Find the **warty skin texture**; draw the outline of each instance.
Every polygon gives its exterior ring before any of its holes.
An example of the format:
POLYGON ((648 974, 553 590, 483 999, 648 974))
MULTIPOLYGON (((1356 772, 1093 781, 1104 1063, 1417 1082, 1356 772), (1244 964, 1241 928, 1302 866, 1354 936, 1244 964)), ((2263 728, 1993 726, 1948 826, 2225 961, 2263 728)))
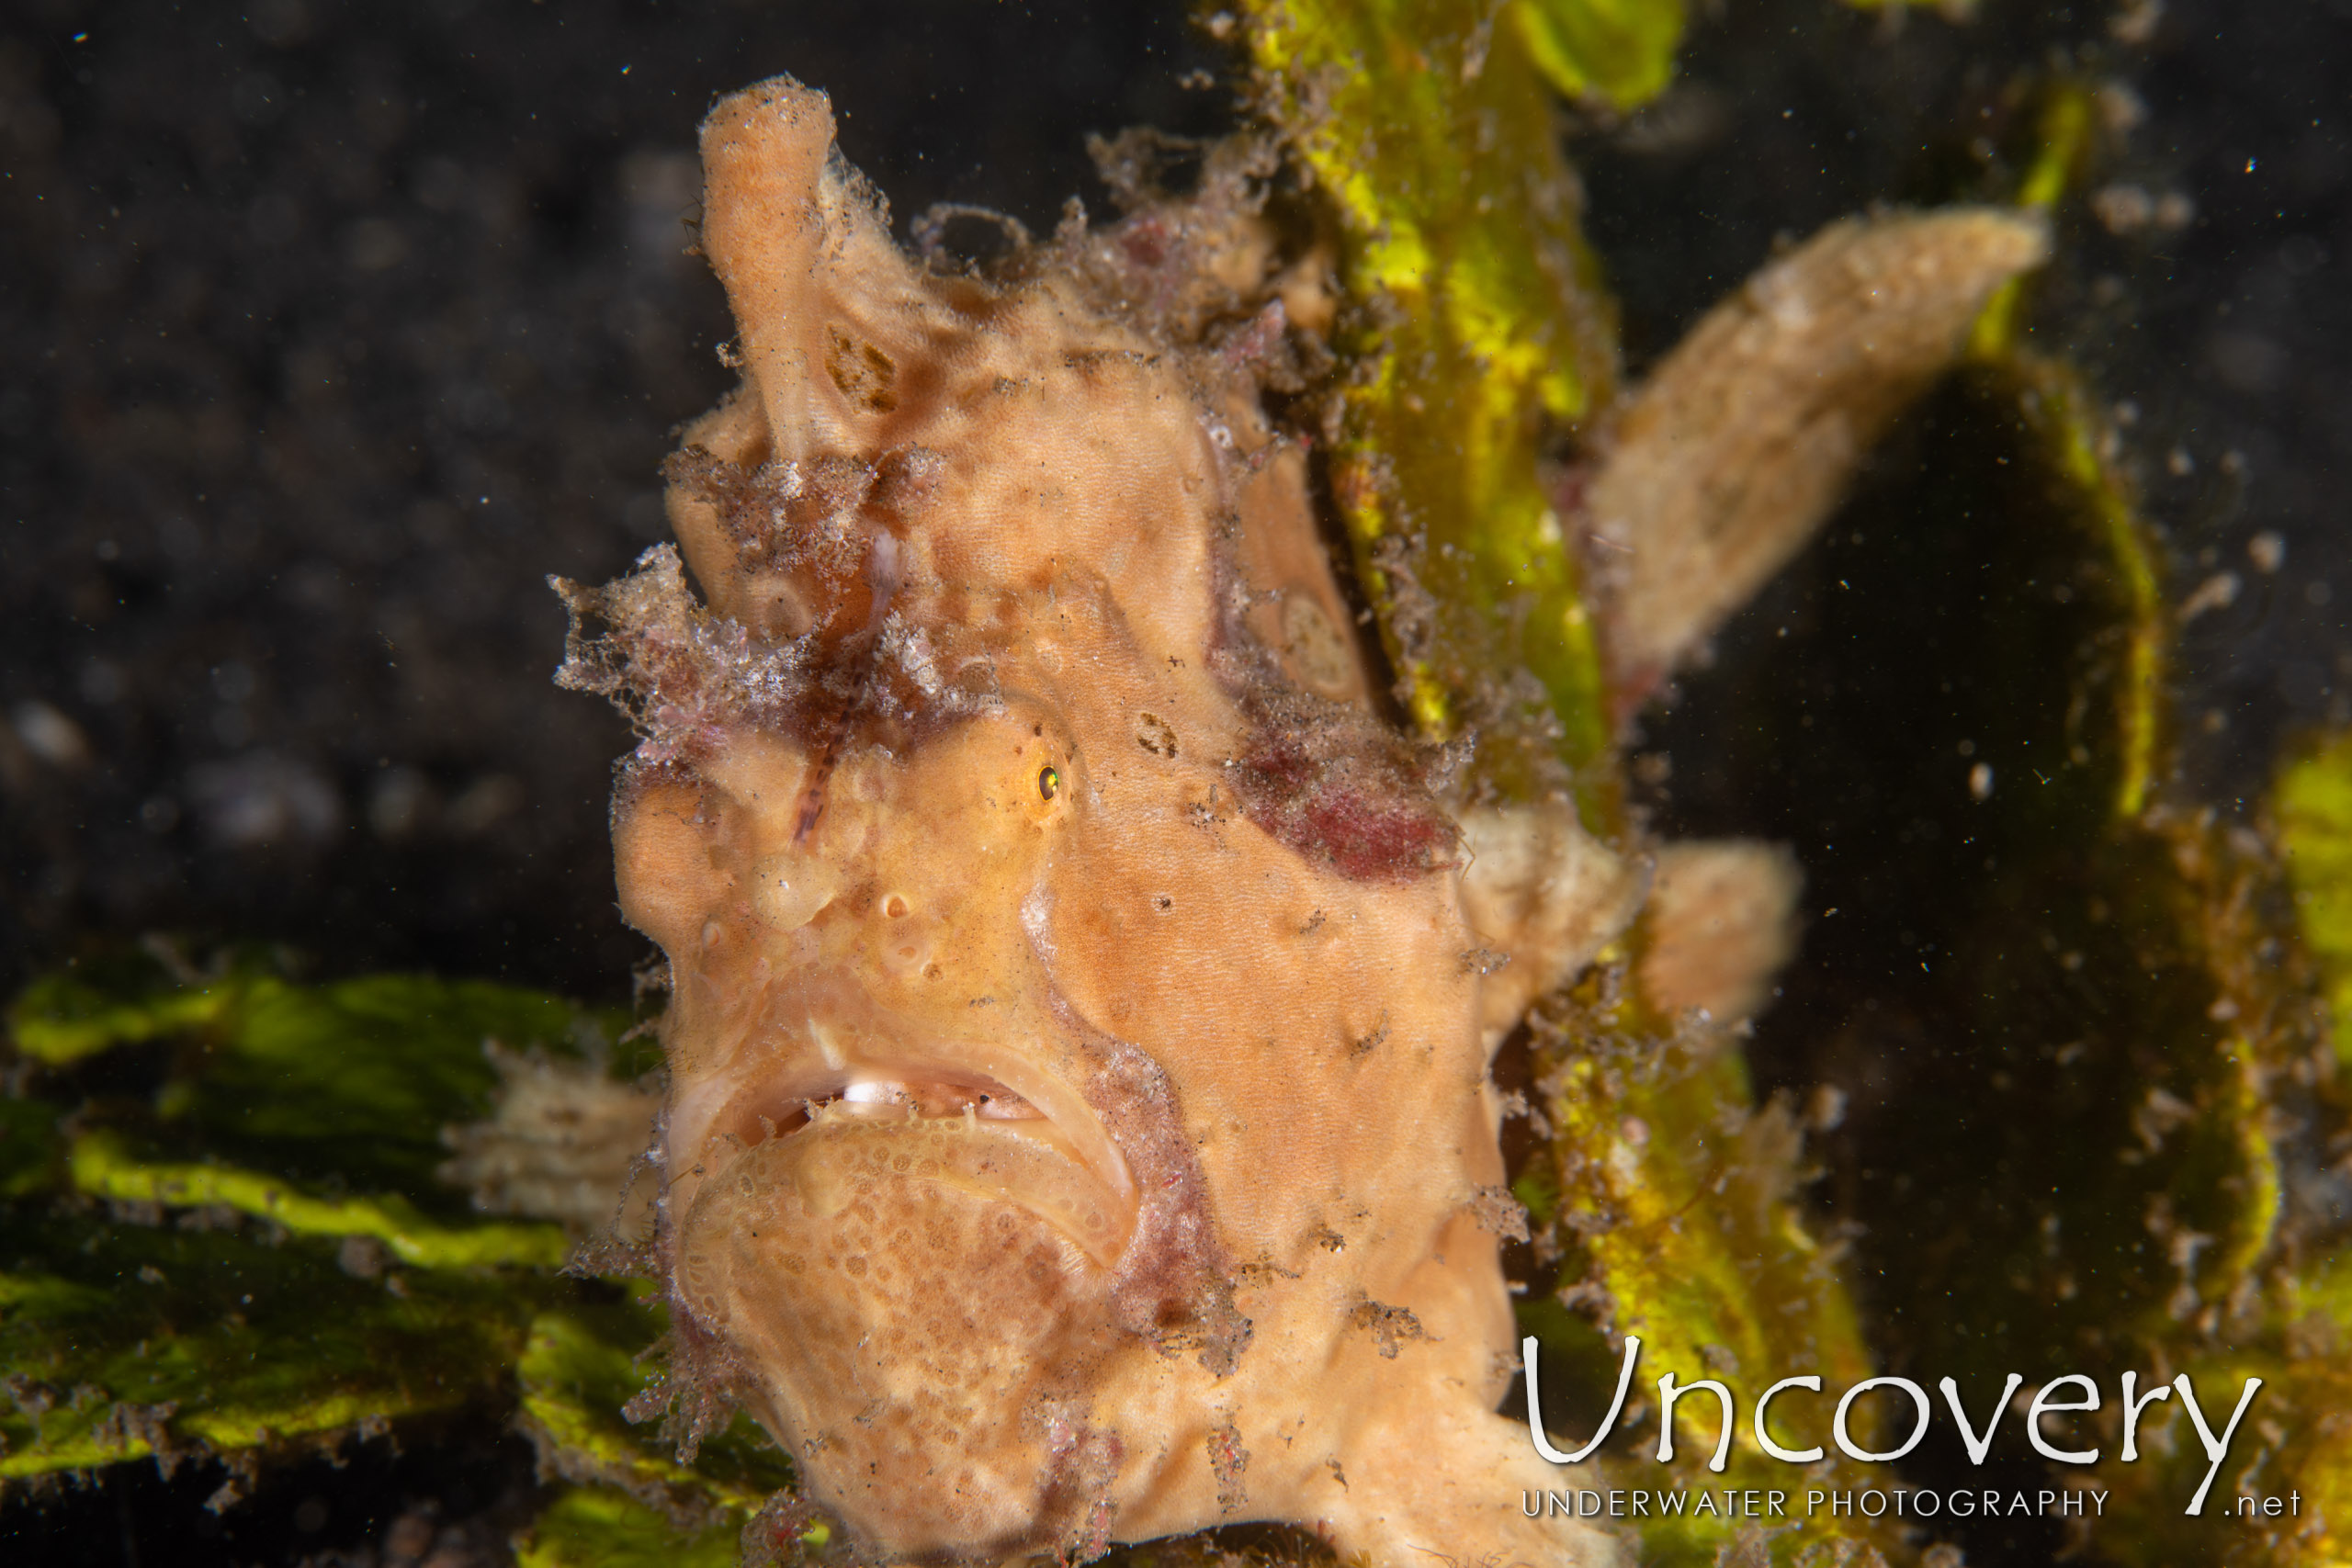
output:
MULTIPOLYGON (((893 245, 877 202, 837 157, 825 98, 781 78, 725 100, 704 126, 704 247, 735 309, 743 388, 684 432, 669 499, 678 540, 603 591, 564 586, 579 617, 564 681, 621 700, 643 731, 614 806, 621 906, 671 961, 658 1248, 691 1427, 738 1401, 793 1454, 807 1491, 881 1558, 968 1558, 1137 1540, 1248 1519, 1295 1522, 1374 1562, 1615 1562, 1620 1544, 1579 1521, 1524 1519, 1518 1495, 1560 1482, 1497 1405, 1513 1370, 1513 1325, 1495 1234, 1521 1218, 1504 1191, 1490 1055, 1532 1003, 1582 969, 1647 904, 1639 981, 1652 1006, 1717 1030, 1759 1005, 1793 945, 1798 870, 1783 852, 1744 843, 1669 845, 1653 863, 1597 843, 1564 794, 1516 807, 1442 802, 1435 763, 1385 722, 1317 531, 1303 453, 1268 421, 1261 393, 1299 387, 1333 308, 1314 259, 1283 266, 1253 196, 1273 159, 1245 140, 1211 151, 1198 193, 1023 248, 993 282, 919 266, 893 245)), ((1988 293, 2042 253, 2034 223, 1979 209, 1835 226, 1714 313, 1601 433, 1577 526, 1622 556, 1592 586, 1630 705, 1818 525, 1886 412, 1933 378, 1988 293)))
POLYGON ((959 1555, 1148 1538, 1248 1519, 1295 1521, 1384 1564, 1442 1554, 1587 1564, 1617 1560, 1607 1538, 1519 1516, 1519 1490, 1555 1479, 1497 1405, 1512 1372, 1513 1324, 1497 1257, 1498 1104, 1486 1073, 1500 1017, 1586 955, 1630 909, 1638 882, 1555 811, 1512 863, 1524 893, 1555 859, 1600 912, 1566 922, 1510 899, 1504 931, 1470 929, 1456 837, 1412 753, 1374 718, 1293 449, 1273 441, 1256 394, 1298 280, 1271 277, 1238 179, 1210 178, 1193 207, 1063 237, 1025 283, 995 288, 917 269, 835 153, 823 96, 779 79, 726 100, 705 125, 705 245, 741 325, 744 390, 686 432, 671 511, 707 610, 664 558, 575 604, 613 629, 600 650, 578 645, 572 680, 628 696, 648 732, 615 803, 621 905, 671 959, 662 1251, 684 1370, 745 1404, 794 1455, 808 1490, 879 1556, 959 1555), (1246 330, 1202 345, 1199 278, 1246 330))

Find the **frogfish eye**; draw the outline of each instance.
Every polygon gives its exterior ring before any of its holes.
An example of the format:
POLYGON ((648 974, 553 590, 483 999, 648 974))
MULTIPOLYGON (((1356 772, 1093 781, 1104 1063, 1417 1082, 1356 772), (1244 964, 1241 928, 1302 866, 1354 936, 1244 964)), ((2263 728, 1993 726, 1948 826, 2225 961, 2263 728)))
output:
POLYGON ((1061 784, 1061 776, 1055 767, 1048 765, 1041 770, 1037 782, 1039 793, 1043 799, 1051 800, 1057 796, 1061 784))

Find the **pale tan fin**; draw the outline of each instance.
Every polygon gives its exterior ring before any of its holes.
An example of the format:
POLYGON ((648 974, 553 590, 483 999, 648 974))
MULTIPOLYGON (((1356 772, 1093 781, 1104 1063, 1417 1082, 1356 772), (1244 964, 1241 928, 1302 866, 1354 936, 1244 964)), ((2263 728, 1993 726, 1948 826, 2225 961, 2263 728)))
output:
POLYGON ((1702 1009, 1713 1021, 1727 1022, 1752 1017, 1769 1001, 1771 980, 1795 952, 1799 931, 1794 905, 1803 884, 1803 872, 1786 847, 1752 840, 1697 840, 1666 844, 1658 852, 1647 909, 1650 941, 1640 963, 1639 978, 1652 1003, 1670 1014, 1702 1009))
POLYGON ((2050 241, 2041 219, 2007 209, 1965 208, 1838 222, 1760 273, 1702 321, 1630 400, 1613 423, 1609 452, 1585 495, 1584 525, 1619 690, 1628 708, 1797 552, 1843 496, 1859 460, 1905 407, 1955 359, 1969 327, 1998 286, 2045 260, 2050 241))
POLYGON ((1481 989, 1481 1020, 1490 1052, 1536 999, 1574 976, 1628 924, 1642 903, 1648 878, 1645 865, 1620 856, 1586 833, 1569 803, 1552 802, 1532 807, 1471 809, 1459 819, 1467 861, 1460 891, 1465 919, 1482 944, 1510 961, 1485 976, 1481 989))
POLYGON ((502 1079, 492 1118, 443 1130, 454 1156, 436 1172, 442 1179, 469 1190, 477 1211, 558 1221, 583 1233, 616 1219, 616 1195, 628 1187, 619 1218, 621 1231, 634 1237, 650 1227, 651 1193, 630 1181, 650 1144, 661 1096, 611 1078, 599 1064, 510 1052, 492 1045, 489 1055, 502 1079))

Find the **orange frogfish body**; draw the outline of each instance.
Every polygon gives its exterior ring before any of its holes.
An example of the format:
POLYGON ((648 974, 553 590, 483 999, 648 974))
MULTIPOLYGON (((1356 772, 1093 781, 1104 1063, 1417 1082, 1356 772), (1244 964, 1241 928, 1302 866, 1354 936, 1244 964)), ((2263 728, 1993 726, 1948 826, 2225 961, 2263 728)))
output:
POLYGON ((988 281, 924 266, 894 245, 877 202, 838 157, 826 98, 781 78, 726 99, 706 123, 703 242, 739 320, 742 389, 688 430, 668 472, 677 538, 604 590, 567 588, 579 619, 565 680, 620 699, 644 736, 624 770, 614 814, 622 909, 670 959, 659 1250, 684 1370, 752 1412, 794 1457, 803 1488, 876 1556, 967 1558, 1147 1539, 1237 1521, 1293 1521, 1371 1561, 1614 1562, 1612 1540, 1573 1521, 1523 1519, 1521 1489, 1560 1483, 1498 1405, 1514 1370, 1514 1335, 1496 1232, 1510 1225, 1489 1051, 1532 993, 1585 959, 1638 899, 1638 878, 1561 817, 1455 818, 1432 791, 1430 759, 1379 717, 1350 613, 1316 531, 1303 452, 1262 412, 1261 390, 1295 381, 1316 277, 1279 268, 1250 194, 1265 172, 1245 149, 1216 154, 1197 193, 1093 231, 1076 221, 988 281))

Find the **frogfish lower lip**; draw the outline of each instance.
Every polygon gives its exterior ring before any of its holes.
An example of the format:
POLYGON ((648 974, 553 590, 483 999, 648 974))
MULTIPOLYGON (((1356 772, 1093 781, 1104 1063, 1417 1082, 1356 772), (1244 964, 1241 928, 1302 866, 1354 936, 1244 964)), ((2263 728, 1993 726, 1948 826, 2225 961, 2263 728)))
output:
POLYGON ((1039 1116, 985 1116, 970 1102, 955 1114, 925 1115, 917 1107, 846 1099, 813 1107, 803 1125, 757 1144, 732 1160, 715 1183, 736 1202, 757 1194, 779 1223, 818 1233, 838 1225, 845 1211, 887 1188, 910 1208, 961 1200, 1023 1210, 1106 1269, 1114 1267, 1135 1226, 1135 1206, 1105 1183, 1050 1122, 1039 1116))
POLYGON ((868 1033, 859 1053, 750 1076, 701 1126, 702 1179, 688 1194, 669 1252, 672 1298, 697 1327, 723 1343, 749 1407, 790 1444, 819 1446, 844 1469, 810 1471, 820 1498, 840 1504, 825 1478, 888 1473, 919 1452, 954 1459, 948 1522, 900 1520, 920 1538, 985 1539, 1013 1534, 1039 1508, 1039 1477, 1049 1460, 1023 1422, 1043 1393, 1095 1362, 1119 1337, 1116 1309, 1136 1251, 1148 1252, 1151 1230, 1125 1160, 1088 1101, 1031 1058, 979 1046, 951 1067, 945 1048, 889 1057, 868 1033), (968 1065, 977 1054, 1001 1061, 1002 1078, 968 1065))
POLYGON ((844 1100, 814 1113, 799 1130, 763 1139, 707 1178, 694 1194, 672 1252, 672 1296, 699 1328, 718 1337, 739 1379, 738 1396, 803 1460, 821 1450, 827 1461, 806 1471, 818 1500, 841 1507, 914 1463, 944 1477, 936 1493, 895 1498, 887 1526, 912 1544, 1016 1536, 1036 1514, 1051 1457, 1031 1427, 1038 1401, 1100 1359, 1119 1338, 1114 1316, 1125 1252, 1142 1242, 1136 1211, 1052 1136, 1045 1118, 984 1119, 974 1110, 942 1117, 844 1100))

